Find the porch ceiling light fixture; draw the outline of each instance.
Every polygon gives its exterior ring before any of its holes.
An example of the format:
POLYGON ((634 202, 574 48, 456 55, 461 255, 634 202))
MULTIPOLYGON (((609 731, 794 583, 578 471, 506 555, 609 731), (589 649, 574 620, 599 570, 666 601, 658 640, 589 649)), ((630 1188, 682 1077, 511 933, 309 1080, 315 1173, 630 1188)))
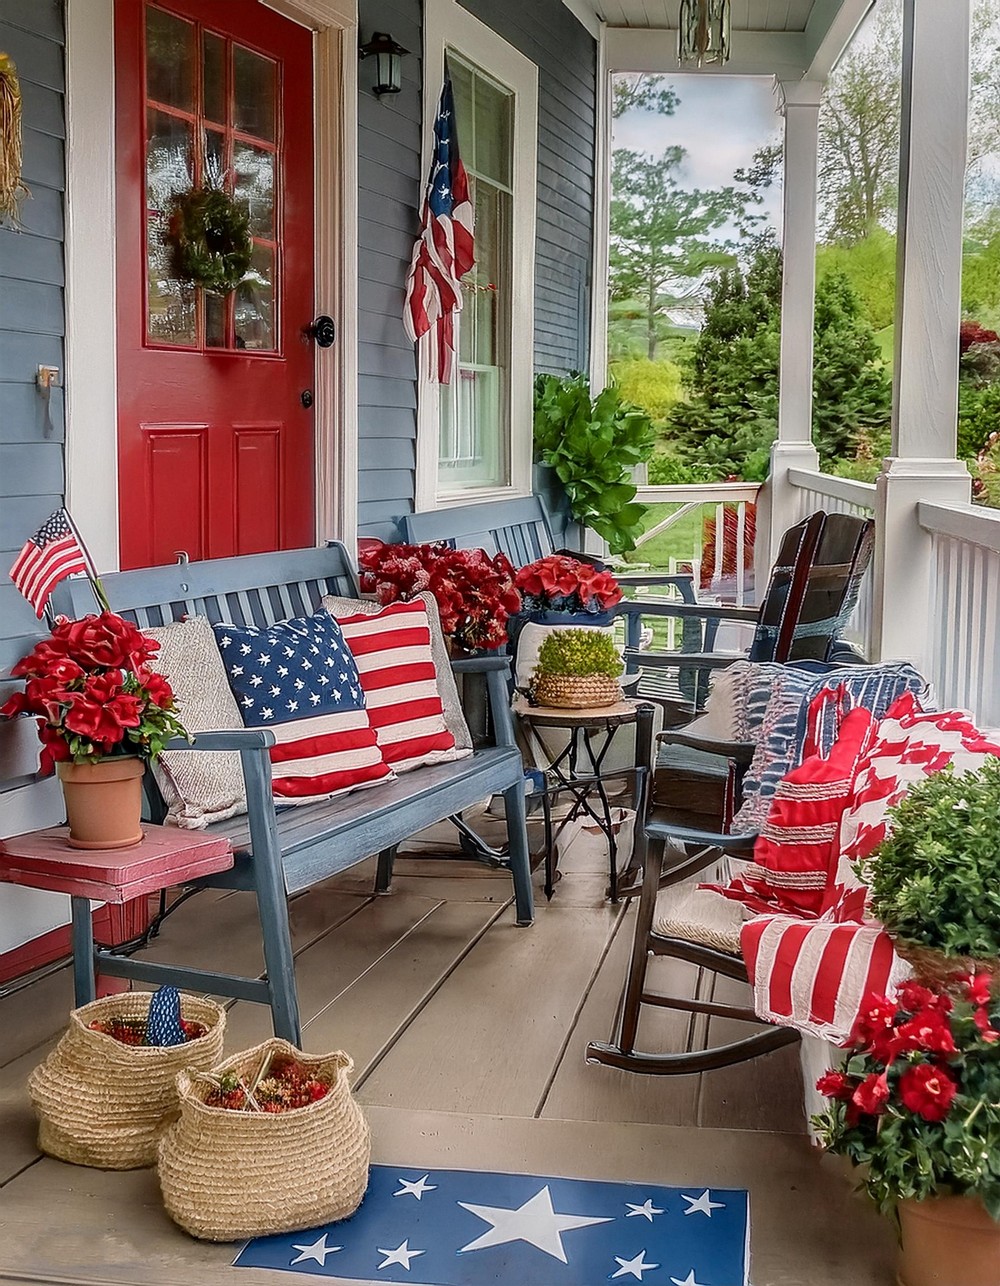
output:
POLYGON ((730 32, 731 0, 681 0, 679 15, 678 44, 678 58, 680 65, 693 64, 700 68, 707 64, 725 64, 730 57, 730 32))
POLYGON ((359 55, 362 60, 372 55, 375 60, 375 78, 372 90, 376 96, 389 93, 399 93, 401 89, 401 57, 409 52, 393 40, 388 33, 374 32, 370 40, 359 48, 359 55))

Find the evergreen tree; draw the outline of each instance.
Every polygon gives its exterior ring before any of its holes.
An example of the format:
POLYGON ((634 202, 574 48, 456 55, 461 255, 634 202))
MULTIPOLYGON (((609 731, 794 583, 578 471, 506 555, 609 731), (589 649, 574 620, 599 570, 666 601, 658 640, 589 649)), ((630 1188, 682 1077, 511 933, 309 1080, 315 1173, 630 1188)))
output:
MULTIPOLYGON (((770 447, 777 433, 780 338, 781 251, 772 245, 760 248, 745 274, 737 267, 718 272, 709 290, 704 328, 696 344, 688 373, 689 401, 676 405, 666 427, 687 459, 710 467, 718 477, 735 476, 756 481, 766 477, 770 447)), ((824 466, 850 452, 856 433, 885 427, 890 416, 891 390, 870 325, 862 318, 856 295, 842 273, 830 273, 817 286, 814 379, 813 438, 824 466)))

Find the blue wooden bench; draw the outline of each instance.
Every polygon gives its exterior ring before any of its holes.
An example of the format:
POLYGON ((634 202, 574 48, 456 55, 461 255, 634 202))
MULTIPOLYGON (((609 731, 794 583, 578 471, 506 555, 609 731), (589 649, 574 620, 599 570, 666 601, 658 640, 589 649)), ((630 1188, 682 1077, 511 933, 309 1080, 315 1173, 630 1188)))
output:
MULTIPOLYGON (((196 886, 252 890, 258 903, 266 973, 263 980, 96 952, 100 972, 269 1004, 275 1033, 299 1045, 301 1034, 286 898, 378 853, 377 891, 388 890, 396 846, 420 830, 451 817, 469 840, 469 831, 458 814, 496 793, 504 796, 508 842, 503 852, 472 844, 467 851, 491 864, 506 866, 512 874, 518 925, 530 925, 533 915, 521 756, 514 740, 507 685, 508 659, 492 655, 455 661, 455 671, 485 675, 494 745, 479 746, 465 759, 418 768, 385 785, 313 804, 282 809, 273 804, 268 748, 275 740, 268 730, 200 732, 192 743, 195 750, 240 752, 247 793, 248 815, 214 824, 200 834, 230 839, 237 857, 233 868, 195 881, 196 886)), ((318 610, 324 594, 358 597, 357 579, 345 548, 333 547, 252 555, 117 573, 102 578, 112 609, 143 627, 163 625, 187 615, 205 615, 210 621, 262 626, 318 610)), ((52 600, 56 611, 76 618, 96 610, 88 581, 70 580, 61 585, 52 600)), ((171 749, 192 748, 180 740, 171 749)))

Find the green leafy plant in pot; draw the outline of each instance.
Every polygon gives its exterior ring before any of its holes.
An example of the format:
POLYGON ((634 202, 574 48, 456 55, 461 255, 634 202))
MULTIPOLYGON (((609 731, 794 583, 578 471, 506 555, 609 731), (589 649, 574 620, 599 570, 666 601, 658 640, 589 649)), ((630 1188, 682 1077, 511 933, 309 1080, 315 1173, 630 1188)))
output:
POLYGON ((534 439, 537 459, 554 470, 565 491, 573 517, 605 539, 612 555, 635 549, 646 507, 635 502, 636 488, 632 478, 632 469, 650 458, 656 437, 648 414, 624 400, 613 385, 592 399, 586 376, 574 373, 564 377, 546 374, 535 376, 534 439))
POLYGON ((990 755, 978 770, 957 775, 950 766, 915 783, 888 814, 889 835, 857 870, 868 887, 871 911, 893 938, 897 953, 910 961, 917 976, 934 985, 947 986, 950 978, 996 967, 1000 951, 1000 760, 990 755))
POLYGON ((542 642, 529 693, 530 698, 535 704, 566 708, 591 708, 612 705, 621 699, 621 689, 618 678, 624 667, 617 648, 612 638, 601 630, 573 629, 556 630, 542 642))

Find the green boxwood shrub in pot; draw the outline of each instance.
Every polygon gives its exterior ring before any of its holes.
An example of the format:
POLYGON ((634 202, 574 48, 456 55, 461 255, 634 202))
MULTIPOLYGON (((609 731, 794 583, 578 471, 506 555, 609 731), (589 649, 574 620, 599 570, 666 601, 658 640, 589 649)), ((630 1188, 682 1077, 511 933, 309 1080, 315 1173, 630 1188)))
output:
POLYGON ((957 775, 950 766, 915 783, 889 813, 890 833, 858 871, 870 890, 871 912, 893 937, 897 953, 910 961, 919 977, 943 986, 951 976, 995 968, 1000 954, 1000 759, 989 756, 978 770, 957 775))
POLYGON ((553 631, 541 644, 529 695, 539 705, 578 709, 610 706, 620 700, 622 695, 618 678, 624 667, 613 637, 599 630, 573 629, 553 631))

